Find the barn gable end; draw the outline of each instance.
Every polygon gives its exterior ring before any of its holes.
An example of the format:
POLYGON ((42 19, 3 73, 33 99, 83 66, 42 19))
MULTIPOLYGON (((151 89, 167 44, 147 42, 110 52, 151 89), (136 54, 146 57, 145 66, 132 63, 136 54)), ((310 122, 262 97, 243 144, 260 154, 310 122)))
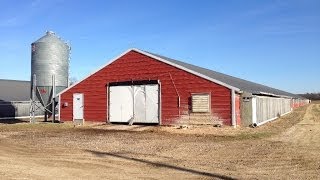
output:
POLYGON ((61 104, 60 111, 60 117, 62 121, 73 120, 73 93, 83 93, 84 101, 84 119, 92 121, 97 121, 106 122, 108 119, 108 87, 109 83, 129 81, 156 80, 160 82, 160 87, 161 94, 160 102, 161 106, 160 108, 161 124, 172 124, 177 123, 181 116, 189 114, 191 107, 191 93, 206 93, 210 94, 210 107, 211 115, 225 124, 231 125, 231 90, 232 86, 227 87, 209 80, 205 78, 172 65, 161 61, 149 56, 142 52, 137 50, 129 50, 121 56, 117 58, 109 64, 73 86, 60 93, 61 104))

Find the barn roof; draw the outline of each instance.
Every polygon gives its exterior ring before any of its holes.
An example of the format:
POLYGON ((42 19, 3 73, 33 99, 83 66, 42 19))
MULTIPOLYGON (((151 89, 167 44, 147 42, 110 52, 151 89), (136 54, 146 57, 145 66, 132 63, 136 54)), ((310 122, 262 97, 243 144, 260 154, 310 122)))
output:
MULTIPOLYGON (((184 70, 191 73, 203 78, 239 92, 243 92, 243 91, 258 95, 281 96, 286 97, 290 97, 304 99, 300 96, 288 92, 273 88, 260 84, 245 80, 211 70, 190 64, 184 62, 169 58, 164 56, 149 52, 133 48, 126 51, 117 57, 112 60, 102 67, 85 78, 83 80, 102 69, 118 59, 119 58, 131 51, 135 51, 155 59, 157 60, 184 70)), ((82 81, 82 80, 62 91, 58 95, 63 93, 74 86, 82 81)))
POLYGON ((7 102, 14 101, 29 101, 30 99, 30 81, 11 80, 0 79, 0 102, 3 101, 7 102))
POLYGON ((242 91, 245 91, 254 94, 264 95, 283 96, 293 97, 297 98, 301 98, 300 96, 284 91, 253 82, 235 77, 228 75, 215 71, 204 68, 190 64, 180 61, 173 59, 160 55, 156 54, 145 51, 144 52, 160 58, 172 63, 193 71, 213 79, 217 80, 233 87, 235 87, 242 91))

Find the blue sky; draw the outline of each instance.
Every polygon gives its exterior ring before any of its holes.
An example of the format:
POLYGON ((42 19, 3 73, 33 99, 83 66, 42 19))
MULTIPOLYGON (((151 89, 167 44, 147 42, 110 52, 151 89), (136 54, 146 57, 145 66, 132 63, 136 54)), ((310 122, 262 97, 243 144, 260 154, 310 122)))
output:
POLYGON ((124 51, 133 47, 149 51, 245 79, 295 93, 314 92, 320 92, 320 0, 258 0, 250 1, 228 0, 224 1, 220 0, 195 1, 189 0, 164 0, 152 1, 148 0, 86 1, 46 0, 0 0, 0 79, 7 79, 30 80, 30 44, 45 34, 45 30, 51 30, 70 43, 72 47, 70 76, 80 79, 84 77, 124 51))

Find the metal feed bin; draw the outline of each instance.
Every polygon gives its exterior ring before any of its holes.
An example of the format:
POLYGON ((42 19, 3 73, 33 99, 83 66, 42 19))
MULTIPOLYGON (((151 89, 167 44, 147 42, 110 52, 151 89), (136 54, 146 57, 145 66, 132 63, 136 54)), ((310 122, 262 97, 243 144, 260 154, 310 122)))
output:
POLYGON ((69 64, 70 50, 70 46, 51 31, 47 31, 45 36, 42 37, 36 41, 31 44, 31 92, 32 90, 31 99, 33 92, 36 97, 33 97, 40 101, 44 108, 46 112, 50 112, 54 106, 52 106, 53 99, 56 95, 64 89, 68 87, 69 64))

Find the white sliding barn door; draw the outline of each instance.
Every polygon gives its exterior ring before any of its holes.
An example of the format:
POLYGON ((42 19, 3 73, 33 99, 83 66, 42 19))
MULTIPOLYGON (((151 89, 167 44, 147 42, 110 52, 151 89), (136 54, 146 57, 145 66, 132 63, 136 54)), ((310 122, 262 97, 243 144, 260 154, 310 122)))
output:
POLYGON ((109 122, 130 122, 130 120, 133 120, 133 123, 159 123, 159 85, 155 84, 145 85, 123 86, 110 86, 109 91, 109 122))

